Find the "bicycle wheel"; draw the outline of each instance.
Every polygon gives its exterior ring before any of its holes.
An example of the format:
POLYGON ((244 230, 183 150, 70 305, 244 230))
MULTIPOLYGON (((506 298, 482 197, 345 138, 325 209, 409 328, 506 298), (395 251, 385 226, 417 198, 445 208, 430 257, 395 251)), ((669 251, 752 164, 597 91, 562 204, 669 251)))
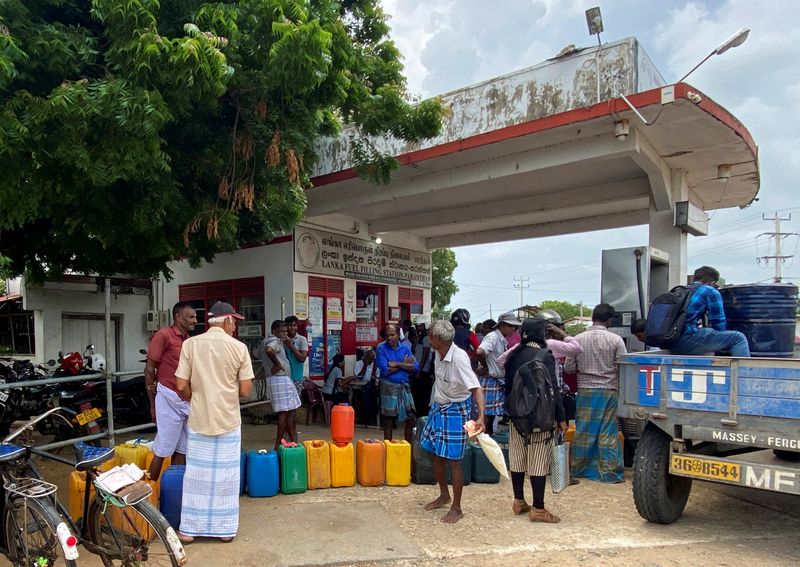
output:
POLYGON ((15 566, 44 565, 50 567, 60 565, 74 567, 77 562, 65 558, 63 550, 56 534, 57 526, 63 521, 49 501, 15 496, 9 501, 5 511, 4 522, 8 555, 15 566))
POLYGON ((132 506, 118 507, 93 500, 88 511, 88 536, 101 548, 98 553, 106 567, 179 566, 185 564, 185 554, 176 533, 156 507, 147 501, 142 501, 132 506))

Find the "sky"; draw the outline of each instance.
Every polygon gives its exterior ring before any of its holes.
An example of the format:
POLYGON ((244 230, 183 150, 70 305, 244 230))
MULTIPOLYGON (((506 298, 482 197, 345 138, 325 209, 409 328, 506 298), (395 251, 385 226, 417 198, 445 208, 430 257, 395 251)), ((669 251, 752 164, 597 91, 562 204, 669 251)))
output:
MULTIPOLYGON (((676 81, 738 29, 750 28, 750 36, 742 46, 709 60, 686 80, 733 113, 749 130, 759 147, 761 186, 758 202, 743 210, 737 208, 711 212, 708 237, 689 237, 689 269, 705 264, 717 267, 728 283, 750 283, 767 280, 774 274, 774 264, 757 263, 756 257, 772 254, 770 237, 757 235, 773 230, 773 223, 762 220, 762 215, 792 217, 781 225, 782 232, 800 232, 800 202, 794 197, 800 165, 800 64, 795 50, 800 49, 800 28, 795 19, 798 13, 796 0, 717 0, 708 2, 616 0, 582 2, 570 0, 383 0, 383 6, 391 16, 392 36, 402 52, 410 93, 423 97, 434 96, 542 62, 572 42, 581 48, 594 44, 586 29, 584 10, 600 5, 604 24, 603 43, 636 36, 667 82, 676 81)), ((520 291, 514 287, 514 278, 529 277, 523 303, 534 304, 549 298, 594 306, 599 301, 601 250, 648 244, 647 227, 641 226, 600 232, 455 248, 458 265, 454 275, 460 289, 449 306, 468 308, 475 322, 493 316, 520 305, 520 291)), ((800 284, 800 257, 784 262, 784 277, 800 284)), ((783 241, 784 254, 800 253, 799 236, 786 236, 783 241)))

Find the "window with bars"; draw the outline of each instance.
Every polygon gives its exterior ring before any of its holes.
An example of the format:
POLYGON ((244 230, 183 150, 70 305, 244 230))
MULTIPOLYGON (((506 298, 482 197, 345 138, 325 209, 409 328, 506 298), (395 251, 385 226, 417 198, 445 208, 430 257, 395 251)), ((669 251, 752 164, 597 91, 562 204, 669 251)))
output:
POLYGON ((245 343, 251 351, 258 345, 265 332, 265 314, 264 277, 256 277, 206 282, 179 286, 179 299, 190 303, 197 312, 197 325, 191 334, 195 335, 204 332, 207 327, 207 310, 218 301, 223 301, 231 304, 237 312, 245 317, 244 321, 239 322, 235 336, 245 343))
POLYGON ((0 305, 0 349, 7 351, 8 353, 30 355, 35 355, 34 311, 22 309, 22 298, 7 300, 0 305))
POLYGON ((415 316, 423 313, 424 293, 422 289, 398 287, 398 301, 401 311, 401 320, 413 320, 415 316))

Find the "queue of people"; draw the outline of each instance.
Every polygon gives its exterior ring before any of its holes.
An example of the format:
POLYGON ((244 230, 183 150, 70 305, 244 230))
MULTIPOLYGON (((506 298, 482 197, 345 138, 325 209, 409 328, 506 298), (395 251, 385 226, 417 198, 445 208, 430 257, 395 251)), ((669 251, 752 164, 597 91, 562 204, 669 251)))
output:
MULTIPOLYGON (((548 309, 522 321, 510 312, 471 328, 469 311, 457 309, 449 321, 438 320, 429 326, 387 323, 377 347, 364 350, 351 375, 346 377, 344 355, 334 354, 321 388, 325 402, 332 404, 350 401, 351 384, 361 384, 365 412, 380 412, 385 439, 392 440, 394 429, 403 423, 404 438, 410 443, 419 405, 429 417, 419 439, 422 448, 432 453, 439 496, 425 506, 426 511, 450 506, 441 521, 454 524, 463 516, 461 505, 464 481, 460 467, 469 434, 492 433, 498 424, 508 423, 513 515, 527 514, 532 522, 558 523, 561 519, 544 507, 545 478, 550 469, 551 449, 557 432, 566 432, 570 420, 575 423, 570 470, 573 484, 582 478, 609 483, 624 482, 622 450, 618 439, 619 359, 627 350, 621 337, 608 329, 616 314, 613 306, 601 302, 592 311, 592 325, 575 337, 568 336, 558 313, 548 309), (515 380, 535 360, 552 392, 552 425, 532 432, 519 430, 508 409, 515 406, 515 380), (531 484, 532 504, 525 499, 525 477, 531 484), (452 497, 446 479, 448 468, 452 477, 452 497)), ((186 463, 180 538, 186 544, 198 536, 232 541, 238 526, 239 457, 241 444, 239 398, 249 394, 254 375, 248 348, 233 337, 240 316, 229 303, 218 302, 208 311, 207 332, 190 338, 198 319, 191 304, 180 302, 173 307, 173 325, 155 333, 148 350, 145 380, 158 433, 153 446, 154 458, 147 474, 157 480, 165 458, 171 457, 174 464, 186 463)), ((256 353, 264 369, 278 423, 275 445, 298 441, 295 418, 304 386, 303 366, 308 356, 308 342, 297 330, 298 318, 274 321, 256 353)), ((734 356, 750 356, 745 336, 725 329, 725 317, 715 285, 720 274, 706 265, 695 272, 685 326, 672 351, 676 353, 701 353, 725 350, 734 356)), ((636 320, 630 329, 635 336, 646 340, 646 320, 636 320)))

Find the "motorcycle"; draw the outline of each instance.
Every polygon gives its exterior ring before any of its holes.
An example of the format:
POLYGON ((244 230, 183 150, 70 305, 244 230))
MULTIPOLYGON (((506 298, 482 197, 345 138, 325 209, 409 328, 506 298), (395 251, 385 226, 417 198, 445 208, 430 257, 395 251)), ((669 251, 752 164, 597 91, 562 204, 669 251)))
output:
MULTIPOLYGON (((69 384, 62 384, 59 394, 60 406, 70 408, 77 413, 75 419, 78 425, 87 427, 87 433, 96 433, 106 426, 107 420, 104 409, 107 403, 105 381, 88 381, 83 383, 69 384)), ((149 400, 146 392, 144 374, 125 380, 116 377, 112 382, 112 400, 115 421, 125 425, 137 425, 150 422, 150 411, 149 400)), ((106 362, 103 356, 94 352, 94 346, 89 344, 83 354, 71 353, 61 356, 61 367, 56 374, 63 375, 74 375, 96 373, 104 370, 106 362)))
MULTIPOLYGON (((21 388, 12 388, 0 390, 0 436, 7 435, 13 422, 19 420, 27 420, 33 416, 41 414, 52 406, 52 392, 50 387, 46 385, 21 388)), ((29 382, 47 378, 50 370, 42 365, 35 365, 27 360, 20 360, 5 358, 4 361, 12 364, 0 364, 0 382, 5 383, 29 382)))

